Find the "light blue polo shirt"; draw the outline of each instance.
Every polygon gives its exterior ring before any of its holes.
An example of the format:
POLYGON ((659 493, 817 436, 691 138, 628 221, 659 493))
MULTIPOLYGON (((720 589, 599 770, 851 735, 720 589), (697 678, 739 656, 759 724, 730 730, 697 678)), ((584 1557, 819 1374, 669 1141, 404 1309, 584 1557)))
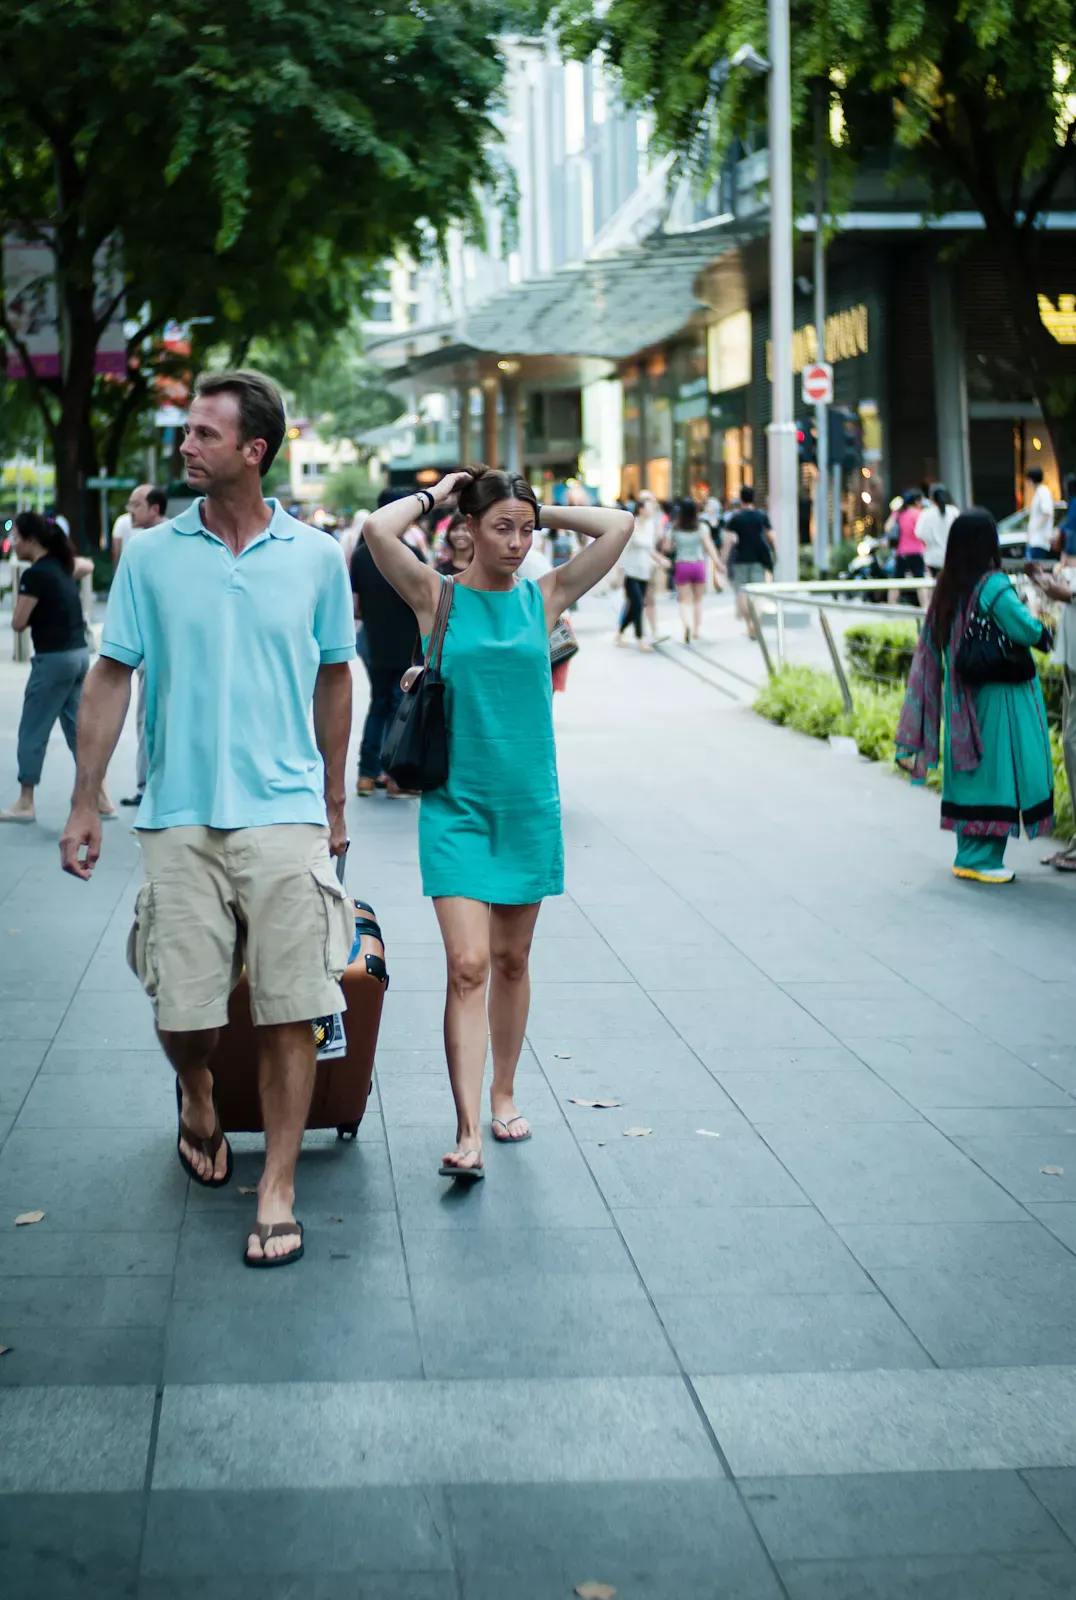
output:
POLYGON ((312 700, 319 666, 350 661, 355 656, 352 593, 343 553, 334 538, 287 515, 274 499, 270 525, 237 556, 203 526, 200 499, 173 521, 141 532, 125 548, 110 591, 100 653, 133 668, 145 664, 148 781, 135 826, 151 830, 191 824, 233 829, 284 823, 326 824, 323 765, 313 733, 312 700))

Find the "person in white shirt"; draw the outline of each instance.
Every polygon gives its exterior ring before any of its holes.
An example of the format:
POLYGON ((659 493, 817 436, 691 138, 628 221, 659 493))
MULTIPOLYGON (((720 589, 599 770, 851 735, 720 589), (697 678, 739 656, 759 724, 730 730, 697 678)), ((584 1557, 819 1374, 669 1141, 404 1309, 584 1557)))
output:
POLYGON ((1028 561, 1047 562, 1054 560, 1054 546, 1055 533, 1054 520, 1055 502, 1049 487, 1044 483, 1042 468, 1032 466, 1027 473, 1027 479, 1032 488, 1032 495, 1028 519, 1026 557, 1028 561))
MULTIPOLYGON (((659 569, 668 569, 670 563, 656 549, 660 528, 657 516, 657 502, 650 496, 651 505, 644 503, 644 497, 640 497, 639 507, 631 540, 621 556, 620 567, 624 582, 625 601, 615 642, 622 647, 625 643, 625 633, 630 625, 634 629, 639 650, 648 653, 654 648, 644 637, 643 628, 644 608, 653 609, 648 603, 650 581, 659 569)), ((651 616, 651 631, 656 634, 655 617, 651 616)))
POLYGON ((916 535, 923 542, 925 566, 932 577, 937 578, 944 563, 947 544, 950 530, 959 513, 959 509, 953 504, 944 485, 936 484, 930 489, 930 498, 916 525, 916 535))
MULTIPOLYGON (((142 531, 167 521, 167 491, 150 484, 141 484, 131 492, 125 515, 130 526, 121 539, 121 552, 142 531)), ((138 690, 136 718, 138 740, 136 762, 136 793, 121 799, 121 806, 136 807, 141 804, 148 776, 148 757, 145 728, 146 712, 145 665, 137 667, 138 690)), ((116 532, 113 528, 113 550, 114 562, 120 560, 116 550, 116 532)))

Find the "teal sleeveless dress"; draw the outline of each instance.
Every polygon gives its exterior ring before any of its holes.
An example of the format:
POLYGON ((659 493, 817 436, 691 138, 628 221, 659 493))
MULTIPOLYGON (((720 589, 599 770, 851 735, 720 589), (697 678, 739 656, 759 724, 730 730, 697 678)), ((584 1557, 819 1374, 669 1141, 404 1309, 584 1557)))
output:
POLYGON ((449 776, 445 787, 422 796, 419 825, 419 850, 424 896, 459 896, 495 905, 526 905, 563 892, 563 846, 553 724, 549 645, 542 591, 534 580, 523 579, 510 591, 478 591, 456 583, 442 659, 449 741, 449 776))

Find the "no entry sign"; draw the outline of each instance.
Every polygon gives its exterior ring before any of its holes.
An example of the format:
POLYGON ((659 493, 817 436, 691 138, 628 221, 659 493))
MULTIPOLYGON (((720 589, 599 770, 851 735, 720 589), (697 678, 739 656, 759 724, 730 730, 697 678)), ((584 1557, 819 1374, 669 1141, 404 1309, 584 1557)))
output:
POLYGON ((802 376, 802 391, 804 402, 813 405, 828 405, 833 403, 833 369, 829 363, 817 362, 804 368, 802 376))

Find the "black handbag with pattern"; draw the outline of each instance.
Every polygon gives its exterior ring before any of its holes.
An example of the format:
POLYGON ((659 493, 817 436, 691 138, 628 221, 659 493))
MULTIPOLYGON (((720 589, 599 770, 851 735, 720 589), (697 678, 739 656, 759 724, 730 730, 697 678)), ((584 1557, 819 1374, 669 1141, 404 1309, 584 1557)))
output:
POLYGON ((1032 680, 1037 673, 1029 646, 1015 643, 1004 633, 993 616, 995 600, 984 612, 976 607, 966 626, 956 655, 956 670, 966 683, 974 686, 990 683, 1016 684, 1032 680))
POLYGON ((445 687, 440 671, 444 639, 452 606, 454 579, 445 577, 442 581, 435 618, 424 660, 420 666, 409 668, 403 679, 403 697, 383 742, 382 765, 386 773, 405 791, 426 793, 442 787, 448 779, 448 734, 444 700, 445 687))

